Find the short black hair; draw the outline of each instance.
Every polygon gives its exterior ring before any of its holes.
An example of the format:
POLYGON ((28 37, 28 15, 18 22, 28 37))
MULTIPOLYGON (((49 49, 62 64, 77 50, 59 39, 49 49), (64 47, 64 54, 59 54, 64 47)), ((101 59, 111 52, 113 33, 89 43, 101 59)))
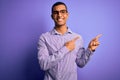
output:
POLYGON ((64 5, 66 9, 66 10, 68 13, 67 8, 67 7, 65 3, 61 2, 57 2, 53 4, 51 12, 53 12, 53 8, 56 6, 60 5, 64 5))

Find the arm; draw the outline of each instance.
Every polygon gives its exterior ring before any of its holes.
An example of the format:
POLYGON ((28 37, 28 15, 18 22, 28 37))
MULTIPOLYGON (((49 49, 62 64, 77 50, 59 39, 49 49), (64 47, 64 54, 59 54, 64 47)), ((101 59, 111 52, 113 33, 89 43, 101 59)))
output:
POLYGON ((84 67, 87 62, 89 61, 90 57, 95 50, 99 45, 100 44, 98 40, 101 36, 103 34, 100 34, 98 35, 90 41, 90 42, 87 49, 85 50, 84 48, 80 48, 77 55, 76 62, 79 67, 84 67))
POLYGON ((43 36, 41 36, 39 40, 38 46, 39 44, 38 49, 38 58, 41 69, 46 70, 47 70, 55 66, 65 55, 66 54, 70 51, 64 46, 62 47, 58 50, 52 54, 50 55, 46 45, 45 42, 45 40, 43 36))
POLYGON ((77 54, 76 62, 78 66, 82 68, 83 67, 84 67, 89 60, 91 55, 92 55, 93 52, 92 52, 88 49, 85 50, 85 48, 80 48, 77 54))

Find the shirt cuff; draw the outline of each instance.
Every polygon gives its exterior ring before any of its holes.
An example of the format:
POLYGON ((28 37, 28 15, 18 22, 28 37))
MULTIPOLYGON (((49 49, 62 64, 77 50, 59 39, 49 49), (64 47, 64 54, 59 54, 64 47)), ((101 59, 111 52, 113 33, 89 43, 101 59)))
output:
POLYGON ((87 53, 90 55, 94 54, 93 53, 93 51, 91 51, 88 47, 87 49, 87 53))
POLYGON ((60 50, 60 53, 64 54, 63 55, 69 52, 69 51, 65 45, 64 48, 63 46, 60 50))
POLYGON ((69 51, 66 47, 67 46, 65 46, 61 48, 56 55, 56 57, 60 59, 64 57, 69 51))

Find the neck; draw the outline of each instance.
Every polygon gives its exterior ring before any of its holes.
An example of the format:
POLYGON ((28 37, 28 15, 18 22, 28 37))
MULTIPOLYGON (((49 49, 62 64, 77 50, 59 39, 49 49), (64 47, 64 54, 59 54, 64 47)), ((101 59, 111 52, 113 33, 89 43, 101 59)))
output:
POLYGON ((55 26, 56 31, 57 31, 63 35, 64 34, 67 32, 67 26, 55 26))

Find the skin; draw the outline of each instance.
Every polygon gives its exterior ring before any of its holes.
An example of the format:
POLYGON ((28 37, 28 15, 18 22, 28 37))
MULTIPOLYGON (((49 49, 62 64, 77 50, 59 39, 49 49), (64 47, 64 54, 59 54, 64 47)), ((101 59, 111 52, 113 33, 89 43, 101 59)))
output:
MULTIPOLYGON (((52 13, 51 16, 55 24, 55 29, 60 33, 63 35, 67 32, 67 25, 66 24, 69 14, 68 12, 63 13, 59 12, 62 10, 66 10, 66 7, 63 5, 58 5, 54 7, 53 10, 53 11, 57 11, 59 13, 52 13)), ((90 41, 89 46, 88 44, 88 49, 92 51, 94 50, 99 46, 100 42, 97 40, 103 35, 101 34, 98 35, 90 41)), ((65 45, 69 50, 70 51, 74 50, 76 45, 75 44, 76 40, 80 38, 78 37, 77 37, 73 39, 72 40, 65 43, 65 45)))
POLYGON ((99 45, 100 44, 99 39, 102 35, 103 34, 98 34, 96 37, 91 40, 88 46, 88 47, 91 51, 96 49, 99 45))
MULTIPOLYGON (((53 21, 54 19, 55 27, 55 28, 59 33, 64 34, 66 31, 67 33, 67 27, 66 22, 68 18, 68 13, 62 14, 60 12, 57 14, 53 14, 52 12, 52 16, 51 14, 53 21)), ((66 9, 64 5, 57 5, 59 6, 55 6, 53 9, 53 11, 57 11, 66 10, 66 9)))

